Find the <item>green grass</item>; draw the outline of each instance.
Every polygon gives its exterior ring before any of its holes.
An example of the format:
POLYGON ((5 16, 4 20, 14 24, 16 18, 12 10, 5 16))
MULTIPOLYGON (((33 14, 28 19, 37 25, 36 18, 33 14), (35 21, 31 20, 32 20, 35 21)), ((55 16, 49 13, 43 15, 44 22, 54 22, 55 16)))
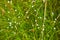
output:
POLYGON ((0 40, 60 40, 60 0, 0 0, 0 40))

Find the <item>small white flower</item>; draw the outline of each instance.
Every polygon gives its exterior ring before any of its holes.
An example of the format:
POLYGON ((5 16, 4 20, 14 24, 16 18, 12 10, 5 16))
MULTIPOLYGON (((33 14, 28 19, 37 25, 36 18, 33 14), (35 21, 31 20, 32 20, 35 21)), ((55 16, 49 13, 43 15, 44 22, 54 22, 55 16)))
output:
POLYGON ((10 2, 12 5, 12 0, 10 2))
POLYGON ((54 23, 56 22, 55 20, 54 23))
POLYGON ((20 16, 17 17, 20 18, 20 16))
POLYGON ((40 19, 42 18, 41 16, 40 19))
POLYGON ((17 26, 14 27, 17 29, 17 26))
POLYGON ((36 26, 40 26, 37 24, 36 22, 36 26))
POLYGON ((8 26, 13 26, 11 24, 8 26))
POLYGON ((54 12, 52 12, 52 15, 54 15, 54 12))
POLYGON ((29 16, 26 17, 29 19, 29 16))
POLYGON ((39 26, 38 29, 40 28, 39 26))
POLYGON ((43 17, 37 17, 41 19, 43 17))
POLYGON ((9 17, 8 20, 10 20, 9 17))
POLYGON ((15 13, 17 11, 15 8, 15 13))
POLYGON ((46 17, 44 17, 44 20, 46 20, 46 17))
POLYGON ((34 10, 35 12, 37 11, 35 10, 34 10))
POLYGON ((32 7, 34 7, 33 5, 32 7))
POLYGON ((54 31, 56 29, 54 26, 54 31))
POLYGON ((10 3, 10 1, 7 2, 10 3))
POLYGON ((20 23, 21 22, 17 23, 20 24, 20 23))
POLYGON ((34 27, 33 23, 32 26, 34 27))
POLYGON ((10 11, 7 12, 10 13, 10 11))
POLYGON ((55 17, 55 22, 57 20, 55 17))
POLYGON ((43 28, 45 26, 43 23, 43 28))
POLYGON ((12 24, 10 21, 9 24, 12 24))
POLYGON ((9 26, 12 26, 12 24, 13 23, 9 22, 9 26))
POLYGON ((26 14, 28 14, 28 11, 26 11, 26 14))
POLYGON ((47 0, 43 0, 44 4, 46 1, 47 0))
POLYGON ((34 21, 37 22, 37 20, 34 21))
POLYGON ((13 31, 13 34, 15 34, 17 33, 13 31))
POLYGON ((15 23, 18 24, 20 23, 15 23))
POLYGON ((39 18, 39 17, 38 16, 38 18, 39 18))
POLYGON ((44 32, 44 27, 43 30, 44 32))
POLYGON ((13 22, 16 23, 16 22, 17 21, 13 22))

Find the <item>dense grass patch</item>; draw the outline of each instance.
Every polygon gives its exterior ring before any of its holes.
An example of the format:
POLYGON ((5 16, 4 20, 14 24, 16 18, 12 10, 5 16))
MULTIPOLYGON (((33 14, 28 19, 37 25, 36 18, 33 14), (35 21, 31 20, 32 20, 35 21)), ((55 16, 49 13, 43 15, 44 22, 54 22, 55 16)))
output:
POLYGON ((0 0, 0 40, 60 40, 60 0, 0 0))

